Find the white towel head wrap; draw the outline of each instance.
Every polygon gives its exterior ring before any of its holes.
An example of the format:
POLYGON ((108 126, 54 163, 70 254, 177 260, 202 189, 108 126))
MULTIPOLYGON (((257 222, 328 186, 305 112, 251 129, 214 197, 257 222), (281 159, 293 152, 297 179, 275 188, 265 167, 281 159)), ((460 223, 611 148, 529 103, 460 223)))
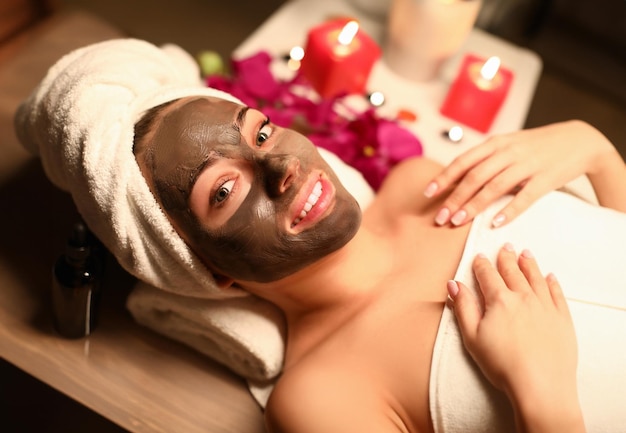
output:
POLYGON ((212 96, 238 102, 234 97, 218 90, 207 88, 201 81, 198 66, 191 56, 178 47, 171 45, 160 48, 144 41, 132 39, 118 39, 95 44, 73 51, 59 60, 48 72, 44 79, 18 110, 16 117, 16 132, 23 145, 33 153, 40 156, 46 174, 55 185, 71 194, 80 213, 90 228, 114 255, 126 270, 151 285, 183 295, 211 298, 234 296, 242 293, 235 289, 219 290, 211 274, 175 231, 154 197, 141 173, 133 153, 134 126, 146 110, 171 100, 194 95, 212 96))

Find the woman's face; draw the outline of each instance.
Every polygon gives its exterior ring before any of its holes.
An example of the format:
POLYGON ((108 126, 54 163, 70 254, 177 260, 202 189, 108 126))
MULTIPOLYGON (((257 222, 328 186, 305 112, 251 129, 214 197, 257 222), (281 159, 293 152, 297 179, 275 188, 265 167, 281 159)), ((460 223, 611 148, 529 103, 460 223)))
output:
POLYGON ((355 234, 360 224, 361 212, 355 199, 349 194, 309 140, 296 132, 273 125, 261 112, 220 99, 199 97, 183 99, 166 108, 156 125, 149 145, 152 159, 147 170, 157 196, 178 232, 212 270, 237 280, 268 282, 278 280, 299 270, 345 245, 355 234))

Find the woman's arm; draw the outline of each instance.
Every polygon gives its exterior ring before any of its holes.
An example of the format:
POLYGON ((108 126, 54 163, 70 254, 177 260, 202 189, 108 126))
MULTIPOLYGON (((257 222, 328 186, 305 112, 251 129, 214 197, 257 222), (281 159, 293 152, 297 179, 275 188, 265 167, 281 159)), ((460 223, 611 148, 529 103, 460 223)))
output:
POLYGON ((436 222, 441 225, 449 223, 459 225, 471 221, 473 217, 502 195, 512 192, 516 195, 511 202, 496 215, 492 225, 499 226, 511 221, 547 192, 559 188, 582 174, 586 174, 590 180, 601 205, 626 213, 626 165, 612 143, 596 129, 583 121, 574 120, 494 137, 462 154, 436 176, 426 189, 425 195, 430 197, 438 195, 447 190, 452 190, 442 206, 436 222))
POLYGON ((518 258, 510 245, 506 245, 499 253, 496 270, 484 256, 479 256, 474 260, 473 268, 483 296, 478 298, 463 284, 452 281, 448 283, 448 290, 454 301, 454 309, 466 348, 491 383, 506 393, 512 402, 516 417, 518 431, 527 433, 584 432, 585 428, 577 391, 577 343, 574 329, 567 304, 560 287, 554 276, 543 277, 531 253, 525 250, 518 258))
POLYGON ((594 189, 600 205, 626 213, 626 165, 621 157, 615 148, 601 132, 586 123, 579 122, 579 126, 582 134, 586 133, 592 136, 589 139, 599 144, 604 142, 605 151, 600 154, 595 164, 594 168, 586 173, 594 189))

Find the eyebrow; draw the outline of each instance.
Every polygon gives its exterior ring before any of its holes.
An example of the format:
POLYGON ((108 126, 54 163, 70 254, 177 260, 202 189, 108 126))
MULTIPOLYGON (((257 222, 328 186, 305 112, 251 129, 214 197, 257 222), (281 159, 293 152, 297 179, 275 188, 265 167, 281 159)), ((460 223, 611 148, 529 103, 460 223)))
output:
POLYGON ((210 154, 193 170, 192 170, 188 178, 189 181, 187 185, 187 201, 191 195, 192 189, 201 173, 205 170, 209 168, 217 162, 218 158, 214 154, 210 154))
POLYGON ((247 112, 248 112, 249 108, 248 106, 244 106, 237 114, 237 116, 233 126, 237 132, 241 133, 247 112))

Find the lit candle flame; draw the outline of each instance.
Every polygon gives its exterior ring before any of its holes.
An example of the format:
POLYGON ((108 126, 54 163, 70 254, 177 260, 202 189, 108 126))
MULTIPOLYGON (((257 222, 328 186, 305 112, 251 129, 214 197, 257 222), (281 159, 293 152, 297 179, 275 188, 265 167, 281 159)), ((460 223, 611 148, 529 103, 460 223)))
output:
POLYGON ((355 21, 349 21, 343 28, 339 34, 338 39, 339 44, 346 46, 351 44, 359 29, 359 24, 355 21))
POLYGON ((491 81, 496 75, 500 67, 501 62, 499 57, 494 56, 489 58, 481 68, 480 74, 483 79, 491 81))

